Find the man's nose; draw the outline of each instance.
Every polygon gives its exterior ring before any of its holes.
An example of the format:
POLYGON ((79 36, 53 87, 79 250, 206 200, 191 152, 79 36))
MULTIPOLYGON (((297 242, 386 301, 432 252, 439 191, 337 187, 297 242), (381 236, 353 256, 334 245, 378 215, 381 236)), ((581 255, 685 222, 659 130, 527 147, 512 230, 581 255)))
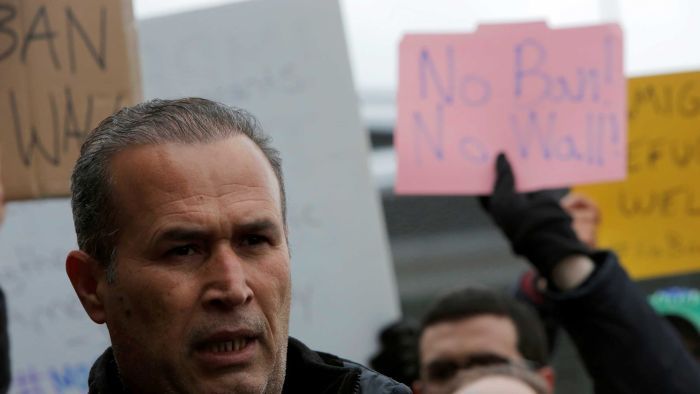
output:
POLYGON ((249 303, 252 299, 254 294, 248 282, 249 279, 246 272, 246 262, 239 256, 235 252, 230 246, 224 246, 217 249, 210 257, 206 264, 206 278, 203 299, 204 307, 211 310, 226 311, 241 305, 249 303))

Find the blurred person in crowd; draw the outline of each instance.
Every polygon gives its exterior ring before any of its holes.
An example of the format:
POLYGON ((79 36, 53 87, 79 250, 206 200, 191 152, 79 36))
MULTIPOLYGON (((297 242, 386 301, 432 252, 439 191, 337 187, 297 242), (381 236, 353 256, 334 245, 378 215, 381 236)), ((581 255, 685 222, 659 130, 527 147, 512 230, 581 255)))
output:
MULTIPOLYGON (((445 297, 445 302, 452 305, 454 320, 468 317, 480 309, 484 312, 491 305, 490 314, 503 317, 503 322, 510 319, 517 329, 517 338, 524 338, 525 343, 519 343, 521 356, 545 367, 540 372, 547 382, 552 386, 554 378, 552 368, 548 367, 549 361, 555 347, 555 340, 560 327, 549 304, 545 302, 543 293, 546 289, 546 281, 540 278, 534 270, 530 269, 522 275, 516 288, 516 298, 533 307, 544 324, 546 344, 542 342, 542 330, 531 309, 500 292, 483 288, 474 288, 459 290, 445 297), (526 325, 523 321, 531 322, 526 325)), ((421 328, 420 323, 409 319, 403 319, 383 327, 379 337, 380 343, 379 351, 370 362, 372 368, 405 384, 411 385, 419 379, 418 342, 421 328)), ((585 196, 564 191, 553 191, 552 196, 566 193, 559 203, 572 218, 572 226, 577 236, 591 247, 595 246, 598 225, 600 221, 600 213, 596 205, 585 196)), ((439 300, 432 308, 438 308, 439 300)))
POLYGON ((384 327, 379 334, 379 351, 370 359, 370 366, 377 371, 390 377, 408 386, 412 385, 418 378, 418 354, 417 349, 420 325, 417 321, 410 319, 401 319, 384 327))
MULTIPOLYGON (((593 381, 595 393, 635 393, 700 393, 700 368, 669 325, 653 311, 635 284, 631 281, 613 253, 593 249, 579 239, 572 227, 572 218, 562 207, 559 201, 546 192, 520 193, 515 192, 515 176, 505 156, 501 154, 497 160, 497 177, 492 195, 482 199, 484 207, 507 238, 515 254, 525 257, 536 269, 545 286, 544 296, 562 327, 569 333, 593 381)), ((422 345, 429 326, 425 326, 420 341, 421 379, 415 386, 417 392, 429 393, 426 359, 422 345)), ((512 327, 508 335, 495 342, 509 343, 511 352, 517 362, 517 342, 513 342, 512 327)), ((453 354, 455 361, 470 359, 470 354, 453 354)), ((471 341, 473 337, 459 336, 461 341, 471 341)), ((493 325, 485 332, 497 332, 493 325)), ((491 353, 498 354, 495 346, 491 353)))
POLYGON ((66 260, 66 272, 86 312, 95 323, 107 325, 112 345, 95 362, 89 374, 89 393, 174 393, 409 393, 409 388, 355 363, 327 354, 313 351, 287 335, 291 300, 290 257, 287 241, 286 206, 280 157, 249 113, 206 100, 193 99, 155 100, 124 109, 101 122, 86 138, 72 176, 72 208, 79 248, 69 253, 66 260))
MULTIPOLYGON (((554 374, 549 362, 555 347, 555 340, 560 327, 549 304, 545 302, 543 293, 546 289, 546 281, 540 278, 534 270, 530 269, 519 279, 515 298, 522 301, 525 305, 498 291, 482 288, 469 288, 455 291, 445 296, 445 304, 452 304, 449 308, 454 311, 448 314, 456 320, 478 314, 474 311, 486 312, 488 307, 489 315, 500 316, 502 322, 510 321, 516 328, 516 336, 523 339, 518 344, 520 357, 531 360, 532 364, 543 366, 539 371, 547 383, 553 386, 554 374), (533 310, 532 306, 544 324, 546 343, 542 340, 542 329, 533 314, 533 310)), ((409 319, 403 319, 383 327, 379 337, 380 343, 379 351, 370 362, 372 368, 405 384, 410 385, 419 380, 418 341, 421 329, 420 323, 409 319)), ((600 213, 596 205, 588 198, 579 194, 562 191, 553 191, 552 196, 566 193, 559 203, 572 218, 572 226, 577 236, 591 247, 595 246, 597 227, 600 221, 600 213)), ((439 300, 433 305, 433 309, 441 309, 439 300)))
POLYGON ((462 371, 455 377, 453 386, 443 393, 447 394, 551 394, 550 388, 539 375, 529 370, 513 364, 502 364, 490 366, 473 368, 473 369, 462 371))
POLYGON ((420 360, 420 380, 414 384, 414 393, 439 393, 454 385, 453 381, 460 371, 493 365, 514 364, 538 374, 551 388, 554 383, 554 375, 552 369, 548 364, 548 349, 545 335, 542 325, 534 311, 528 306, 503 293, 491 289, 476 287, 468 287, 451 292, 438 299, 424 317, 421 328, 419 348, 420 360))

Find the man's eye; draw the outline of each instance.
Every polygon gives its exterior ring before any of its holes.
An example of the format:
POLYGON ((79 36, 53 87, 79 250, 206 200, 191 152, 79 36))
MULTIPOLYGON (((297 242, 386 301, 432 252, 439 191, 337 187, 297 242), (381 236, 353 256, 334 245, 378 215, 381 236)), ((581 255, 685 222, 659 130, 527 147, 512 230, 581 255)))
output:
POLYGON ((257 235, 249 235, 245 237, 244 237, 241 243, 245 246, 254 246, 262 244, 267 242, 267 238, 265 236, 257 235))
POLYGON ((168 253, 169 255, 174 256, 180 257, 191 256, 195 254, 196 250, 194 245, 182 245, 184 246, 179 246, 170 250, 168 253))
POLYGON ((504 357, 498 355, 485 353, 486 354, 479 354, 473 355, 467 358, 462 366, 463 369, 469 369, 479 367, 484 367, 498 365, 508 365, 512 362, 510 360, 504 357))
POLYGON ((438 360, 429 364, 427 368, 427 377, 429 381, 436 382, 444 382, 452 378, 456 375, 460 368, 460 367, 456 362, 445 360, 438 360))

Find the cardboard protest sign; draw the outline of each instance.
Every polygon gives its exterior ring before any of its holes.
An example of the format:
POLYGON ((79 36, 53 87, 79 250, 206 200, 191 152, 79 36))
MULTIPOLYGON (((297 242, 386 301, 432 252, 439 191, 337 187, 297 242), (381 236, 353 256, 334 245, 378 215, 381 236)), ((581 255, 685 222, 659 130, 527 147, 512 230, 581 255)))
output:
POLYGON ((629 118, 628 179, 623 182, 580 187, 576 190, 591 197, 599 204, 602 216, 598 237, 600 246, 613 249, 618 253, 630 274, 636 278, 643 278, 682 273, 700 270, 700 160, 700 73, 682 73, 630 79, 628 83, 629 118))
POLYGON ((405 36, 400 45, 399 109, 395 141, 398 154, 397 194, 486 194, 492 190, 495 158, 501 150, 508 155, 517 177, 517 188, 522 191, 624 178, 626 158, 625 80, 623 74, 621 29, 613 24, 579 28, 550 29, 543 23, 481 26, 474 34, 422 34, 405 36))
POLYGON ((0 134, 3 180, 6 198, 12 200, 67 195, 69 191, 69 177, 85 135, 105 117, 124 105, 132 104, 140 97, 139 76, 133 15, 130 0, 0 0, 0 134))

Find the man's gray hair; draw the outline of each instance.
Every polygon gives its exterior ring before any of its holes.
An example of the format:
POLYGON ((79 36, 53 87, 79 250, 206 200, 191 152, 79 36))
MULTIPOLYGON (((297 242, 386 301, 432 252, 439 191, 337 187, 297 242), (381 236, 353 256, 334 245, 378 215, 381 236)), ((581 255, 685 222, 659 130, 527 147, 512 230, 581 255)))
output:
POLYGON ((270 145, 270 139, 262 131, 256 119, 246 111, 230 107, 223 104, 200 98, 184 98, 175 100, 153 100, 122 109, 104 120, 89 134, 84 142, 71 178, 72 210, 79 248, 107 267, 108 282, 114 282, 114 261, 116 254, 115 244, 119 231, 116 222, 117 209, 112 198, 110 167, 111 158, 117 153, 131 147, 172 143, 196 144, 212 142, 244 134, 261 149, 269 162, 278 180, 280 191, 282 216, 286 228, 286 202, 280 156, 279 152, 270 145))

